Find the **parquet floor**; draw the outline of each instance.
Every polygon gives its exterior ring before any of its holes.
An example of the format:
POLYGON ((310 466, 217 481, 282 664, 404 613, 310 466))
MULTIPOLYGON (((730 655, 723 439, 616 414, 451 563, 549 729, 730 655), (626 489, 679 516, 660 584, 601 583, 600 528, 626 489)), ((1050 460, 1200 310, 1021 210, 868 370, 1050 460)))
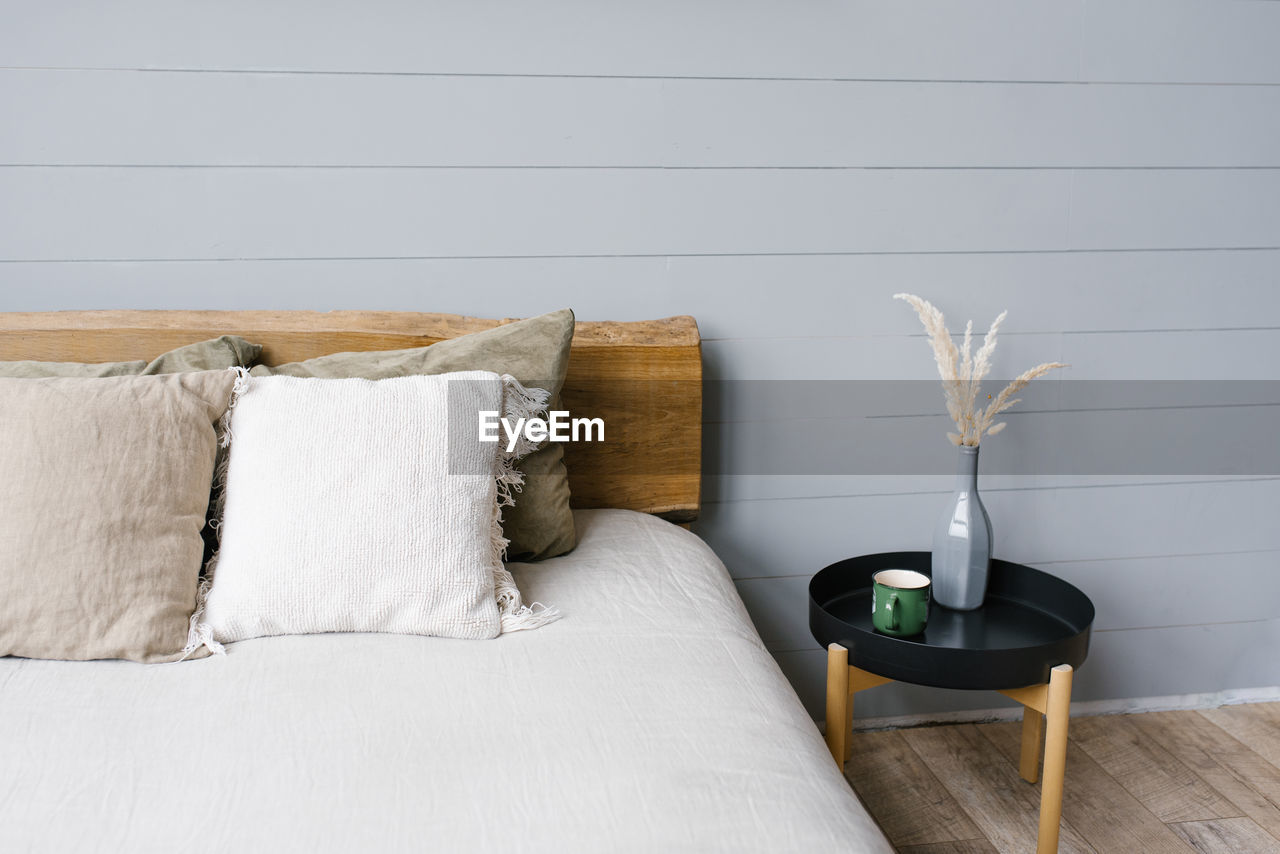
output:
MULTIPOLYGON (((1209 710, 1072 718, 1070 726, 1060 852, 1144 854, 1151 852, 1193 852, 1241 854, 1280 853, 1280 702, 1227 706, 1209 710)), ((858 795, 902 854, 1024 854, 1035 850, 1040 786, 1021 781, 1017 769, 1020 722, 942 726, 855 734, 846 774, 858 795)))

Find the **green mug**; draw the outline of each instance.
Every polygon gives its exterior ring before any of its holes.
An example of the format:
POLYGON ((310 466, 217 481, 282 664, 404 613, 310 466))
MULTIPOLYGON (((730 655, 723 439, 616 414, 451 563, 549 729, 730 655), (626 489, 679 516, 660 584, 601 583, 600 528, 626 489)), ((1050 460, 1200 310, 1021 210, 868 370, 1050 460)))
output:
POLYGON ((872 622, 875 629, 885 634, 902 637, 917 635, 923 632, 927 624, 930 601, 930 578, 922 573, 905 569, 884 569, 873 574, 872 622))

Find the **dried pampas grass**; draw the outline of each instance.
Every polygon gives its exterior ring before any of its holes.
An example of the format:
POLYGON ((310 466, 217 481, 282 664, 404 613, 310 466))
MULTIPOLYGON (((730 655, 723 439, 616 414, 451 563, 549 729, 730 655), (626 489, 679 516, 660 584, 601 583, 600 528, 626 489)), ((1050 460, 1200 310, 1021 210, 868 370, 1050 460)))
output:
POLYGON ((991 370, 991 357, 996 347, 998 331, 1008 312, 1003 312, 993 321, 976 353, 972 349, 972 320, 967 323, 962 346, 957 348, 946 326, 943 314, 929 302, 912 294, 898 293, 893 298, 904 300, 914 308, 928 335, 944 390, 947 410, 959 431, 947 434, 954 445, 978 446, 983 436, 995 435, 1005 428, 1006 422, 992 423, 997 416, 1021 401, 1013 396, 1033 380, 1055 369, 1068 366, 1057 362, 1037 365, 1015 378, 984 409, 977 406, 981 383, 991 370))

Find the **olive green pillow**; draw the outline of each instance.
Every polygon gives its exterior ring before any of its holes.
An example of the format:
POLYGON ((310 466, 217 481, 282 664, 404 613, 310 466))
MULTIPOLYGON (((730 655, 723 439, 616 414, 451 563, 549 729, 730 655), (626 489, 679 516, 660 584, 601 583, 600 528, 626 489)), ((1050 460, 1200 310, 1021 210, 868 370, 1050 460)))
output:
POLYGON ((216 424, 228 408, 237 375, 226 370, 141 377, 0 379, 0 467, 6 482, 0 493, 0 655, 69 660, 119 658, 145 662, 177 661, 190 643, 190 619, 195 607, 204 544, 202 539, 217 449, 216 424))
POLYGON ((0 377, 30 378, 51 377, 71 377, 94 378, 136 375, 153 375, 195 371, 218 370, 234 367, 248 367, 260 356, 261 347, 236 336, 222 336, 168 351, 149 362, 139 361, 92 363, 24 361, 0 361, 0 377))
MULTIPOLYGON (((284 375, 298 377, 379 379, 411 375, 428 375, 459 371, 482 370, 511 375, 527 387, 548 389, 552 394, 552 408, 558 406, 558 395, 564 381, 574 329, 574 312, 566 309, 414 349, 329 354, 306 361, 275 366, 254 366, 252 375, 284 375)), ((503 530, 510 543, 507 553, 508 560, 536 560, 563 554, 577 545, 562 445, 549 443, 519 461, 526 480, 515 504, 504 512, 503 530)))

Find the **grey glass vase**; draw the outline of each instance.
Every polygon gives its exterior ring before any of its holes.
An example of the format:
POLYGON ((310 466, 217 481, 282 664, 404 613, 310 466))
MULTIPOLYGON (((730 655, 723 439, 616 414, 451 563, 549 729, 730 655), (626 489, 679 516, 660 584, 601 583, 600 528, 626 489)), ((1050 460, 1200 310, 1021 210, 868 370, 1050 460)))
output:
POLYGON ((943 606, 958 610, 972 610, 981 606, 985 598, 992 544, 992 530, 990 520, 978 494, 977 481, 978 447, 961 446, 955 489, 935 530, 932 555, 932 591, 934 601, 943 606))

